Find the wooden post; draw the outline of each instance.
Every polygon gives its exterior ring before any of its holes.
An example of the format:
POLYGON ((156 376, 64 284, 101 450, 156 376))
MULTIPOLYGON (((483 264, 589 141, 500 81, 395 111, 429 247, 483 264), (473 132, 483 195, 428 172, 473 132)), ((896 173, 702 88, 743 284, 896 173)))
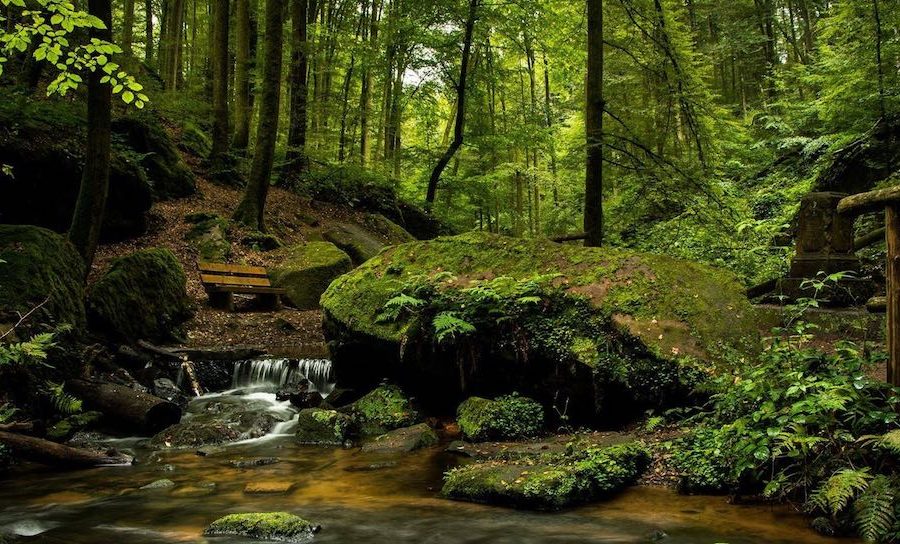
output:
POLYGON ((887 307, 887 340, 889 359, 887 369, 887 379, 893 386, 900 386, 900 322, 897 321, 900 317, 900 204, 889 204, 885 210, 887 255, 886 277, 887 307))

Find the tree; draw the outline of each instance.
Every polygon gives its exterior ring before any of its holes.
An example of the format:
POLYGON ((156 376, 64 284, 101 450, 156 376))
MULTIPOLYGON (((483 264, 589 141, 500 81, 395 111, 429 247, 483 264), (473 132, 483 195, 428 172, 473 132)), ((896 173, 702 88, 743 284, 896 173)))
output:
POLYGON ((285 181, 308 170, 308 160, 306 154, 308 115, 308 24, 315 15, 315 0, 290 0, 292 24, 291 41, 291 56, 289 76, 290 101, 289 128, 285 161, 281 174, 281 180, 285 181))
POLYGON ((211 168, 214 172, 221 173, 228 169, 229 133, 228 90, 229 68, 228 28, 229 16, 229 0, 211 0, 212 12, 212 77, 213 109, 212 146, 210 158, 211 168))
POLYGON ((234 103, 235 117, 234 148, 238 150, 245 150, 249 144, 250 126, 252 112, 250 98, 249 66, 250 62, 249 56, 251 47, 251 22, 249 0, 237 0, 235 14, 236 26, 234 103))
POLYGON ((234 214, 234 220, 263 232, 265 231, 264 210, 270 184, 276 140, 278 133, 282 62, 283 34, 283 0, 266 0, 265 45, 261 95, 256 144, 248 183, 241 202, 234 214))
MULTIPOLYGON (((109 178, 111 143, 111 120, 112 92, 111 87, 102 81, 105 76, 103 72, 97 69, 89 73, 87 87, 87 138, 84 171, 68 236, 86 263, 86 271, 89 271, 94 258, 102 226, 109 186, 109 178)), ((103 22, 106 28, 92 28, 89 35, 93 38, 106 41, 111 40, 112 14, 111 0, 89 0, 88 5, 89 13, 103 22)))
POLYGON ((474 30, 478 10, 479 0, 470 0, 468 15, 465 25, 463 48, 459 79, 456 85, 456 115, 453 140, 448 148, 439 160, 431 174, 427 189, 426 204, 428 208, 432 208, 436 195, 437 189, 442 173, 464 142, 466 93, 467 89, 467 81, 474 30))
POLYGON ((603 0, 587 0, 587 26, 588 32, 585 123, 586 135, 586 156, 584 216, 585 245, 591 247, 601 246, 603 242, 603 171, 604 149, 603 118, 605 106, 603 90, 604 59, 603 28, 603 0))

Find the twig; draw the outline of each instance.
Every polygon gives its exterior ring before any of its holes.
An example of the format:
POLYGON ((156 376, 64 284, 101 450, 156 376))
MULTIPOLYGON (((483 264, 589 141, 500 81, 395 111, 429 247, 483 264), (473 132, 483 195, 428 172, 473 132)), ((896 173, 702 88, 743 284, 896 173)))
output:
POLYGON ((10 335, 20 326, 33 314, 40 309, 50 301, 50 297, 46 297, 40 304, 33 308, 25 314, 21 316, 19 320, 8 330, 1 335, 0 336, 0 340, 4 340, 8 336, 10 335))

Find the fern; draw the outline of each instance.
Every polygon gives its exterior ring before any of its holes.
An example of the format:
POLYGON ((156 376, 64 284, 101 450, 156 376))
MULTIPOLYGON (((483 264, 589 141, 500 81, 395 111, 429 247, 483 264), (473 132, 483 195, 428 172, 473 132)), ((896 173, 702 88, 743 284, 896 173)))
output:
POLYGON ((880 542, 885 541, 895 522, 895 516, 894 503, 896 495, 895 488, 888 477, 880 475, 872 479, 865 491, 861 494, 854 504, 854 521, 861 536, 868 542, 880 542))
POLYGON ((435 331, 435 336, 438 342, 441 343, 449 339, 454 339, 458 336, 463 336, 474 333, 477 329, 471 323, 459 318, 455 312, 443 312, 435 316, 433 323, 435 331))
POLYGON ((8 404, 2 404, 0 407, 0 423, 4 423, 10 420, 17 411, 17 408, 13 407, 8 404))
POLYGON ((41 363, 47 358, 49 350, 54 346, 55 333, 43 333, 34 336, 27 341, 23 342, 4 345, 0 343, 0 366, 9 365, 37 363, 41 363))
POLYGON ((82 412, 82 400, 79 399, 65 392, 63 384, 56 384, 51 382, 47 382, 51 401, 54 409, 61 414, 68 415, 76 414, 82 412))
POLYGON ((381 313, 377 316, 377 321, 382 323, 387 322, 393 322, 398 320, 405 312, 425 306, 426 301, 403 293, 401 293, 386 302, 381 313))
POLYGON ((891 452, 892 453, 900 455, 900 429, 896 429, 886 433, 878 438, 877 442, 880 447, 891 452))
POLYGON ((811 495, 810 500, 811 504, 821 510, 832 515, 836 515, 843 511, 853 499, 866 490, 872 480, 869 467, 859 469, 843 469, 834 474, 811 495))

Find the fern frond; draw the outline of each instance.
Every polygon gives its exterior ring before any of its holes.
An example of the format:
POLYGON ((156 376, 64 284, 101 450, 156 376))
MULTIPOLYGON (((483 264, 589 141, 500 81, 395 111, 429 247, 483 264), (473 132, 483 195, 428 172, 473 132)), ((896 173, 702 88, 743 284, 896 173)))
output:
POLYGON ((5 403, 5 404, 0 405, 0 423, 4 423, 10 420, 15 413, 16 413, 17 409, 5 403))
POLYGON ((435 336, 439 343, 445 340, 467 335, 475 332, 476 328, 470 323, 458 317, 455 312, 443 312, 434 317, 433 324, 435 331, 435 336))
POLYGON ((868 542, 881 542, 885 540, 895 523, 895 515, 894 504, 896 496, 896 490, 889 478, 880 474, 872 480, 866 489, 859 497, 854 504, 854 521, 861 536, 868 542))
POLYGON ((821 485, 810 497, 810 502, 819 509, 829 514, 836 515, 845 509, 849 503, 861 493, 866 490, 872 478, 868 467, 860 469, 844 469, 837 472, 821 485))
POLYGON ((883 434, 878 440, 878 446, 895 454, 900 454, 900 429, 896 429, 883 434))
POLYGON ((49 389, 51 401, 54 409, 61 414, 68 415, 76 414, 82 411, 83 404, 81 400, 65 392, 63 384, 56 384, 49 381, 47 384, 49 389))

